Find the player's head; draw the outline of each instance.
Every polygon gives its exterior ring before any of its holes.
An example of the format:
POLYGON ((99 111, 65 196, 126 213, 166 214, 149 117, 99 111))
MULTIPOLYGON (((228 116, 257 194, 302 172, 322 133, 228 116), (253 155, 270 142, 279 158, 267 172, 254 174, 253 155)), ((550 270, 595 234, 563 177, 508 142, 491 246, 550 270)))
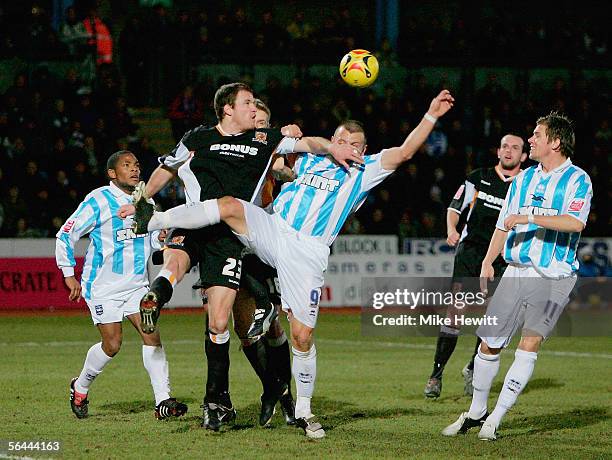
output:
POLYGON ((530 150, 530 158, 536 161, 540 162, 551 155, 559 154, 563 157, 570 158, 574 155, 575 135, 571 120, 564 115, 554 111, 549 114, 538 119, 533 135, 529 138, 530 150))
POLYGON ((255 128, 269 128, 270 126, 271 112, 267 105, 260 99, 256 98, 254 101, 257 110, 255 120, 255 128))
POLYGON ((110 155, 107 161, 107 173, 110 179, 120 188, 125 191, 133 191, 140 179, 140 166, 137 158, 131 151, 125 150, 121 150, 110 155))
POLYGON ((511 170, 517 167, 521 163, 526 160, 526 153, 523 153, 524 142, 522 138, 516 135, 510 134, 506 134, 501 139, 499 148, 497 150, 497 155, 502 168, 507 170, 511 170))
POLYGON ((349 144, 358 150, 358 155, 364 155, 367 148, 367 140, 363 126, 360 122, 353 120, 348 120, 341 123, 336 129, 332 138, 332 143, 341 144, 349 144))
POLYGON ((229 119, 238 129, 247 130, 254 128, 256 111, 257 111, 254 101, 253 91, 249 86, 243 83, 238 82, 224 85, 219 88, 215 94, 214 101, 214 107, 217 118, 219 122, 223 122, 225 119, 229 119))

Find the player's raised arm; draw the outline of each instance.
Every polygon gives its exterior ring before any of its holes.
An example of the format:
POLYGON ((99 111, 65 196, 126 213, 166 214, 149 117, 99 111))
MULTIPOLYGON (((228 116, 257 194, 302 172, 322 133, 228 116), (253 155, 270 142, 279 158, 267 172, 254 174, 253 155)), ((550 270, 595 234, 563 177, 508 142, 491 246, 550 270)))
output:
POLYGON ((305 137, 296 141, 295 150, 297 152, 307 152, 319 155, 330 155, 342 166, 346 169, 349 169, 348 161, 357 162, 355 163, 363 164, 364 160, 357 149, 348 144, 343 144, 341 145, 332 143, 330 140, 320 137, 305 137))
POLYGON ((275 153, 282 154, 290 153, 294 152, 299 153, 310 153, 318 155, 330 155, 341 165, 345 168, 349 169, 348 161, 356 162, 363 165, 364 161, 358 150, 348 145, 338 145, 334 144, 328 139, 321 137, 302 137, 301 129, 296 125, 288 125, 281 128, 281 134, 290 138, 298 138, 295 143, 291 145, 292 150, 289 150, 289 144, 284 144, 282 140, 275 153))
POLYGON ((402 163, 410 159, 425 141, 433 129, 438 118, 442 116, 452 108, 454 104, 454 98, 448 90, 442 90, 432 101, 427 112, 417 127, 410 133, 401 146, 385 150, 382 159, 382 167, 387 170, 395 170, 402 163))

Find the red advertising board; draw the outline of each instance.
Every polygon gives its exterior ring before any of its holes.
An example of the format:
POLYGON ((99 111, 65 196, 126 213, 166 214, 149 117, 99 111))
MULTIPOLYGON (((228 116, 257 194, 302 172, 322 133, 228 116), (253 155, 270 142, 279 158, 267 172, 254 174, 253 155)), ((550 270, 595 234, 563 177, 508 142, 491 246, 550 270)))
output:
MULTIPOLYGON (((87 307, 82 299, 78 303, 69 301, 68 296, 69 292, 64 283, 62 272, 57 268, 55 259, 50 257, 42 258, 0 258, 0 309, 13 309, 17 308, 30 309, 71 308, 87 307)), ((83 258, 77 258, 77 267, 82 267, 83 258)), ((80 280, 80 271, 76 277, 80 280)))

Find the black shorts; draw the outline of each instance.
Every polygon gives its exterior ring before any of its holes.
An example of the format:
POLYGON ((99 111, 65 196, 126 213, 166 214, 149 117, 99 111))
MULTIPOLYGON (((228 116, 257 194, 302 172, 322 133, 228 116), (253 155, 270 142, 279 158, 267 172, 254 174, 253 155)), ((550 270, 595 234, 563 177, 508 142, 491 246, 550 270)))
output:
POLYGON ((240 285, 242 262, 241 254, 244 247, 224 223, 193 230, 179 229, 172 229, 167 236, 165 243, 166 247, 185 251, 190 257, 191 268, 199 264, 201 286, 207 288, 213 286, 223 286, 238 290, 240 285))
MULTIPOLYGON (((467 242, 461 242, 458 246, 455 255, 453 273, 453 283, 461 283, 465 291, 479 291, 480 287, 479 279, 480 275, 482 262, 488 249, 488 245, 480 245, 467 242)), ((500 255, 495 261, 493 265, 495 274, 495 281, 489 284, 489 293, 492 294, 500 279, 507 265, 500 255)))
POLYGON ((264 263, 255 254, 247 254, 243 259, 242 269, 243 273, 241 283, 241 287, 249 291, 249 283, 247 282, 247 277, 251 277, 255 279, 256 282, 265 287, 270 301, 271 302, 276 305, 281 305, 280 287, 278 279, 278 275, 276 269, 264 263))

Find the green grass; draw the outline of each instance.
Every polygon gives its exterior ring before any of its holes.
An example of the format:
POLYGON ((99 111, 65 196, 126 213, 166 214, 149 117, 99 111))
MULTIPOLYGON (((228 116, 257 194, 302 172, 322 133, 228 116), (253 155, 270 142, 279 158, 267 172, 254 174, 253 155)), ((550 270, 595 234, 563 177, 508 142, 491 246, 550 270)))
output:
MULTIPOLYGON (((190 410, 184 418, 162 422, 154 420, 151 388, 141 361, 141 348, 135 331, 126 323, 123 349, 94 383, 90 392, 90 418, 78 421, 68 409, 68 380, 79 373, 87 348, 99 339, 89 317, 0 317, 0 440, 61 440, 63 458, 292 458, 347 458, 410 457, 433 458, 479 457, 492 458, 612 458, 612 415, 611 342, 609 338, 552 338, 540 354, 532 380, 502 425, 497 443, 478 442, 475 432, 459 438, 443 438, 438 432, 469 407, 469 398, 463 396, 460 372, 473 347, 473 338, 463 336, 446 370, 442 397, 435 401, 426 401, 421 392, 432 365, 434 338, 384 338, 362 337, 358 315, 321 314, 317 334, 318 372, 313 411, 320 416, 328 435, 323 441, 309 441, 297 429, 284 426, 278 414, 270 430, 257 427, 260 385, 233 337, 230 381, 233 401, 238 411, 237 427, 224 434, 209 433, 199 428, 200 408, 206 368, 202 340, 203 327, 201 313, 162 316, 161 327, 169 361, 174 395, 189 404, 190 410), (560 351, 584 353, 588 356, 561 356, 560 351)), ((502 357, 502 367, 492 393, 492 405, 513 355, 506 352, 502 357)))

